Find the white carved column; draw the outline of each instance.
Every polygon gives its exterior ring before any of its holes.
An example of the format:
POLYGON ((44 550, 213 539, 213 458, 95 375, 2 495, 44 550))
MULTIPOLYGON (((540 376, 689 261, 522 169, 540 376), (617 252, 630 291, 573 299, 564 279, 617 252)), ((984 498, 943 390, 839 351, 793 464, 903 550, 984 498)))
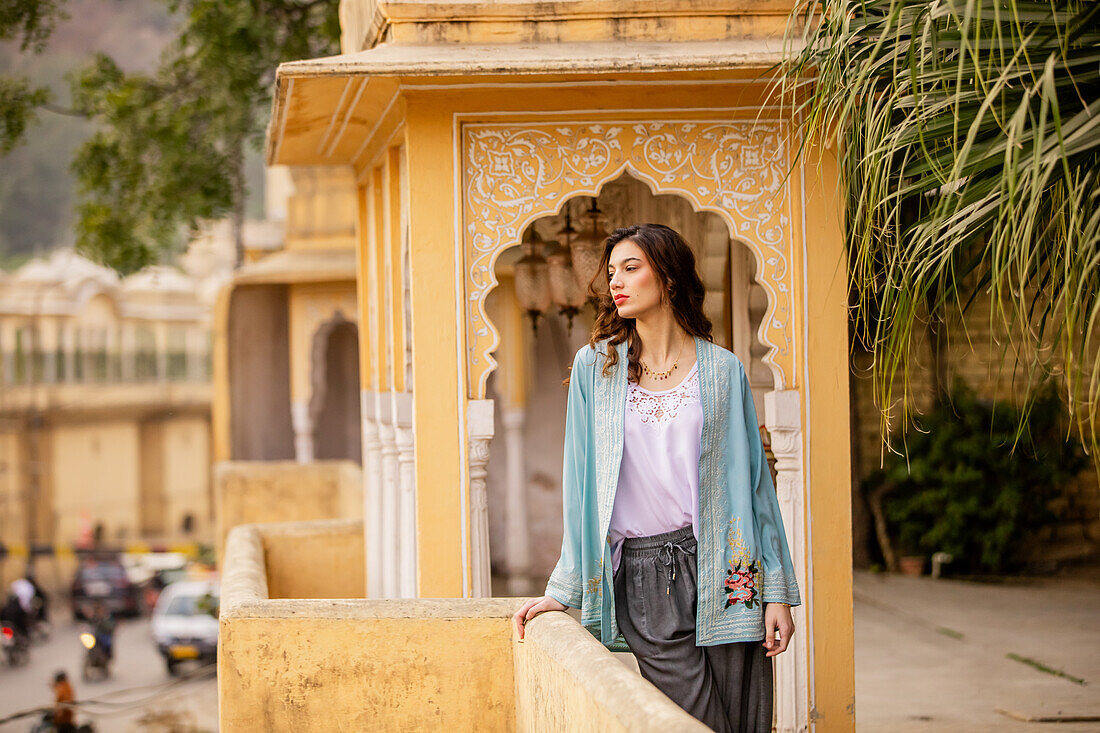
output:
POLYGON ((75 335, 74 328, 71 322, 66 322, 62 327, 59 338, 63 355, 61 368, 59 370, 59 380, 66 383, 75 381, 75 366, 74 362, 75 354, 75 335))
MULTIPOLYGON (((133 322, 126 322, 122 325, 120 338, 121 364, 121 381, 126 382, 133 382, 136 378, 136 336, 133 322)), ((66 347, 69 355, 67 361, 68 369, 72 370, 72 355, 75 351, 72 347, 72 333, 69 329, 66 347)))
POLYGON ((5 386, 14 384, 15 371, 14 356, 15 352, 14 347, 14 332, 12 332, 11 343, 8 343, 8 331, 2 334, 4 342, 0 344, 0 352, 2 360, 2 384, 5 386))
POLYGON ((113 327, 108 330, 107 342, 108 360, 107 377, 110 382, 118 382, 121 378, 121 326, 116 323, 113 327))
POLYGON ((413 414, 413 401, 411 393, 394 393, 393 398, 393 408, 399 493, 399 593, 401 598, 416 598, 418 593, 417 562, 417 521, 414 436, 412 420, 413 414))
POLYGON ((374 392, 364 390, 360 392, 362 429, 364 498, 364 546, 366 554, 367 597, 374 599, 383 597, 383 540, 382 536, 383 518, 381 472, 381 449, 380 430, 376 412, 376 396, 374 392))
POLYGON ((157 324, 154 330, 155 346, 156 381, 161 382, 167 381, 167 368, 168 346, 167 324, 157 324))
POLYGON ((491 578, 487 486, 486 482, 489 447, 494 431, 493 400, 482 399, 468 401, 468 410, 470 513, 472 597, 491 597, 491 578))
POLYGON ((187 380, 194 382, 200 382, 206 379, 206 353, 208 349, 208 340, 207 335, 202 327, 193 324, 186 330, 186 364, 187 380))
POLYGON ((502 409, 502 419, 507 460, 506 505, 506 565, 508 572, 508 590, 511 595, 529 594, 530 548, 527 503, 527 485, 523 446, 524 436, 523 432, 526 410, 521 406, 502 409))
POLYGON ((296 401, 291 403, 292 428, 294 433, 295 457, 297 462, 302 464, 312 462, 314 458, 314 427, 312 417, 310 413, 308 401, 296 401))
POLYGON ((36 348, 42 355, 43 365, 42 381, 47 384, 54 384, 60 381, 58 373, 58 366, 56 357, 59 340, 58 325, 54 323, 50 325, 52 332, 52 339, 44 338, 45 334, 43 329, 38 329, 36 348))
POLYGON ((91 329, 88 327, 80 327, 78 331, 78 342, 80 349, 80 365, 82 377, 80 381, 87 382, 94 381, 94 361, 93 357, 94 349, 94 340, 91 336, 91 329))
POLYGON ((399 576, 400 548, 399 521, 398 450, 389 393, 377 396, 376 409, 379 416, 379 435, 381 460, 382 526, 382 598, 398 598, 400 589, 399 576))
POLYGON ((802 605, 791 609, 796 630, 787 652, 775 658, 777 733, 801 733, 808 730, 809 670, 809 638, 812 632, 808 622, 808 606, 811 601, 806 575, 805 496, 802 455, 801 398, 797 390, 771 391, 765 394, 765 422, 771 437, 771 448, 776 460, 777 479, 776 489, 786 535, 800 590, 802 605))

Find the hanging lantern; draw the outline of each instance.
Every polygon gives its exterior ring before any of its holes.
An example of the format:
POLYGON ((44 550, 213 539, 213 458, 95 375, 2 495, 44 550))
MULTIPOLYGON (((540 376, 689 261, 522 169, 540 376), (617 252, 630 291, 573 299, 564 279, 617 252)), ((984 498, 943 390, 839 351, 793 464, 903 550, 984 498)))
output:
POLYGON ((556 234, 556 240, 559 247, 567 249, 570 247, 577 234, 577 230, 573 226, 571 222, 571 214, 569 206, 565 205, 565 223, 562 229, 556 234))
MULTIPOLYGON (((608 235, 602 225, 602 211, 598 208, 596 198, 592 196, 592 206, 584 215, 590 220, 579 236, 574 238, 571 245, 572 260, 578 283, 586 298, 589 284, 596 277, 603 251, 603 247, 608 235)), ((606 289, 607 283, 602 279, 598 279, 595 287, 606 289)))
POLYGON ((577 231, 572 226, 568 207, 566 207, 566 224, 557 234, 557 242, 551 242, 548 247, 546 257, 549 268, 549 280, 552 299, 559 308, 559 312, 566 317, 569 333, 571 333, 574 318, 586 302, 586 294, 579 284, 573 267, 570 246, 577 231))
POLYGON ((537 333, 538 317, 551 306, 551 292, 547 260, 538 252, 544 243, 532 226, 525 232, 522 242, 525 252, 524 256, 514 266, 516 298, 531 318, 533 331, 537 333))

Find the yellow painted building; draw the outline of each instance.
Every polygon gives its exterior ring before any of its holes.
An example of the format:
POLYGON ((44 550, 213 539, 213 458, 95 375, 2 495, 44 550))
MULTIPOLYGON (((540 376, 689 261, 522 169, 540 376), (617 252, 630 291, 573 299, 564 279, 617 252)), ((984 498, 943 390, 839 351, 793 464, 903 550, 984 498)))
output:
POLYGON ((355 224, 357 215, 352 178, 346 171, 324 167, 268 168, 265 193, 268 216, 283 223, 278 235, 264 247, 247 250, 245 260, 219 292, 214 314, 214 378, 213 445, 216 516, 215 539, 219 557, 229 528, 244 523, 362 516, 361 425, 359 388, 358 315, 355 278, 355 224))
POLYGON ((342 170, 299 168, 268 171, 268 206, 285 207, 285 227, 276 246, 249 252, 245 262, 219 294, 215 313, 215 380, 219 407, 215 411, 214 461, 259 461, 333 459, 359 460, 361 445, 358 405, 358 317, 355 290, 355 203, 351 177, 342 170))
MULTIPOLYGON (((165 267, 152 267, 125 278, 63 249, 44 259, 34 260, 0 280, 0 538, 10 553, 1 565, 5 581, 22 574, 31 548, 47 555, 36 566, 45 584, 61 588, 68 582, 67 571, 48 557, 55 546, 65 554, 75 546, 131 547, 211 541, 213 532, 210 461, 210 301, 220 277, 217 261, 193 262, 192 273, 165 267)), ((199 246, 193 257, 204 257, 199 246)))
MULTIPOLYGON (((777 60, 791 2, 457 2, 345 0, 341 5, 343 55, 283 64, 278 71, 267 163, 330 171, 332 187, 356 205, 348 240, 354 256, 362 437, 365 596, 371 599, 472 599, 493 595, 492 561, 512 591, 539 583, 539 550, 560 536, 560 524, 531 531, 526 517, 546 517, 561 488, 551 473, 565 408, 559 381, 592 316, 582 307, 572 326, 548 310, 533 334, 514 291, 520 255, 544 246, 520 247, 533 228, 544 240, 560 234, 566 209, 583 236, 652 216, 686 230, 699 257, 717 337, 747 364, 775 463, 779 496, 805 601, 795 614, 799 635, 777 664, 777 729, 841 731, 854 728, 846 283, 839 213, 841 202, 833 153, 809 141, 807 159, 788 176, 800 128, 768 95, 769 71, 777 60), (518 563, 499 544, 528 552, 518 563), (603 217, 585 218, 594 198, 603 217)), ((291 705, 240 698, 249 671, 232 661, 260 651, 246 640, 265 637, 295 663, 256 661, 275 689, 302 690, 300 671, 319 661, 302 641, 311 623, 319 631, 349 619, 432 614, 412 601, 290 601, 263 586, 291 529, 271 535, 244 528, 230 544, 226 594, 233 612, 223 616, 222 725, 230 731, 262 710, 287 722, 311 706, 309 694, 291 705)), ((294 317, 287 295, 263 294, 287 325, 252 325, 232 303, 215 340, 226 378, 216 385, 216 453, 222 458, 307 458, 308 421, 295 431, 295 368, 289 363, 273 392, 234 379, 235 340, 254 327, 281 338, 272 354, 293 363, 294 317), (246 409, 266 411, 271 454, 241 454, 246 409)), ((526 728, 521 708, 531 689, 515 666, 514 716, 506 712, 502 729, 526 728)), ((307 270, 341 262, 344 254, 318 252, 307 270)), ((555 678, 557 703, 597 691, 574 691, 555 678)), ((440 697, 461 711, 460 690, 448 688, 440 697)), ((331 668, 324 677, 344 684, 353 673, 331 668)), ((458 617, 480 611, 460 604, 446 611, 458 617)), ((310 722, 319 728, 351 722, 335 718, 310 722)), ((246 291, 240 277, 231 298, 246 291)), ((316 531, 302 526, 301 542, 316 531)))

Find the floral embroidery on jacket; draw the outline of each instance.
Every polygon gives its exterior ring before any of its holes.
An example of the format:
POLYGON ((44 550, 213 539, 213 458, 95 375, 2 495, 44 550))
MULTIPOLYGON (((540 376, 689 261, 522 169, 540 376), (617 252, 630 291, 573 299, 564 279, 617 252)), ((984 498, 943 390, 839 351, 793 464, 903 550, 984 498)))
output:
POLYGON ((742 602, 746 608, 753 609, 758 603, 759 591, 755 584, 759 574, 759 565, 757 561, 753 561, 745 568, 741 562, 737 562, 735 566, 727 571, 724 587, 724 592, 727 598, 724 608, 728 608, 738 602, 742 602))
POLYGON ((588 579, 586 584, 588 593, 594 596, 598 596, 602 594, 603 564, 603 560, 602 557, 598 564, 597 573, 588 579))
POLYGON ((756 559, 752 558, 743 540, 738 520, 737 522, 731 522, 728 532, 728 541, 732 556, 722 592, 726 597, 725 610, 739 602, 749 609, 753 609, 759 604, 760 590, 760 562, 756 559))

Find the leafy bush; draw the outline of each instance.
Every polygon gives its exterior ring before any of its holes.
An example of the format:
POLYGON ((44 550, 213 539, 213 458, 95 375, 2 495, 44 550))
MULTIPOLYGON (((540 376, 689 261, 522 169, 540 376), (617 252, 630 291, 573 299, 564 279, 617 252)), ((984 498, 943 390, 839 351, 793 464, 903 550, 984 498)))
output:
POLYGON ((884 494, 882 506, 889 535, 901 554, 929 554, 940 550, 954 555, 953 569, 962 572, 1001 572, 1018 568, 1024 558, 1023 547, 1030 534, 1055 520, 1047 505, 1089 463, 1078 440, 1067 440, 1063 420, 1065 410, 1054 385, 1047 383, 1026 418, 1026 431, 1016 443, 1016 428, 1022 416, 1011 403, 982 401, 962 381, 956 381, 951 394, 920 420, 920 429, 909 429, 906 436, 908 458, 891 453, 882 469, 869 476, 862 485, 866 496, 878 491, 884 494))

